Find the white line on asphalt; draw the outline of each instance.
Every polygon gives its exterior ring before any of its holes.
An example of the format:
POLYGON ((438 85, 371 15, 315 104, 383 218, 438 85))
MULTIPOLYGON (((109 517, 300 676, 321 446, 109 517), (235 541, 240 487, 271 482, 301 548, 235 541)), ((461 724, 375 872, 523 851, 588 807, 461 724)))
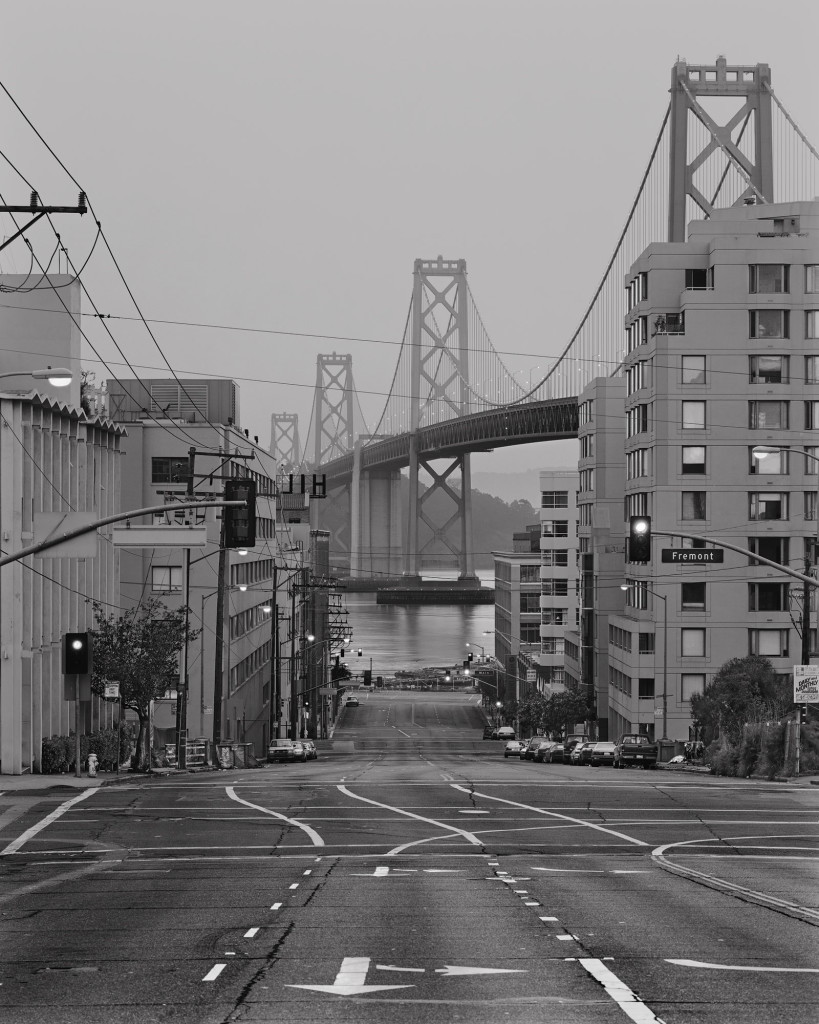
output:
POLYGON ((312 869, 308 869, 303 872, 304 877, 305 876, 308 876, 312 874, 312 869))
POLYGON ((277 910, 281 908, 282 904, 281 902, 275 902, 270 908, 271 912, 273 910, 277 910))
POLYGON ((555 937, 560 941, 577 941, 575 936, 570 934, 562 934, 555 937))
POLYGON ((616 1002, 629 1018, 639 1024, 659 1024, 659 1020, 647 1006, 608 968, 599 959, 587 958, 580 958, 578 961, 591 976, 601 984, 607 993, 616 1002))
POLYGON ((294 890, 298 888, 299 887, 299 883, 294 883, 289 886, 289 890, 294 890))
POLYGON ((93 794, 97 789, 86 789, 76 796, 63 803, 39 822, 31 827, 10 843, 0 852, 0 856, 7 856, 15 853, 32 838, 49 825, 58 819, 73 806, 93 794))
POLYGON ((238 797, 233 787, 229 786, 225 790, 230 799, 286 822, 304 831, 311 839, 315 846, 325 846, 324 841, 321 837, 315 830, 299 821, 255 804, 238 797))
POLYGON ((259 927, 253 927, 246 932, 243 937, 248 938, 253 938, 260 931, 259 927))
POLYGON ((728 965, 681 959, 669 959, 665 961, 673 965, 705 969, 731 971, 764 972, 789 973, 819 973, 819 968, 764 967, 760 966, 728 965))
POLYGON ((531 811, 551 817, 574 822, 578 825, 600 831, 624 840, 638 846, 648 847, 649 844, 622 833, 604 827, 591 822, 569 816, 518 802, 468 789, 460 785, 453 784, 452 788, 467 794, 471 797, 479 797, 492 800, 531 811))
POLYGON ((216 964, 202 979, 203 982, 208 982, 215 981, 227 965, 224 963, 216 964))
POLYGON ((552 916, 540 916, 540 920, 544 922, 557 922, 559 918, 552 916))
MULTIPOLYGON (((350 798, 390 810, 398 814, 433 825, 437 828, 443 828, 454 834, 462 836, 473 845, 481 846, 482 842, 472 833, 454 826, 389 805, 355 794, 344 786, 337 786, 338 790, 350 798)), ((393 856, 416 843, 408 843, 388 851, 385 856, 393 856)))

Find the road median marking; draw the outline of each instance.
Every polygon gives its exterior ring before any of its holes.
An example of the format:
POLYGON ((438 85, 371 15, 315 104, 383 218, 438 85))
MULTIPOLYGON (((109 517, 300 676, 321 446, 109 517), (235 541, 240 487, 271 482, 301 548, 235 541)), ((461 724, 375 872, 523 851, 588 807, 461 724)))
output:
POLYGON ((228 797, 236 802, 259 811, 262 813, 283 821, 300 829, 308 835, 315 846, 325 846, 323 838, 312 828, 297 820, 248 801, 238 796, 232 786, 227 786, 226 791, 228 797))
POLYGON ((39 822, 28 829, 10 843, 0 852, 0 856, 8 856, 16 853, 29 841, 41 831, 57 820, 73 806, 92 795, 98 790, 89 788, 63 803, 39 822))
POLYGON ((734 965, 720 964, 681 959, 667 959, 666 962, 678 966, 713 970, 732 971, 786 973, 808 973, 815 974, 819 973, 819 968, 805 968, 775 967, 751 965, 734 965))
POLYGON ((599 959, 591 958, 578 958, 578 961, 589 974, 602 985, 607 994, 614 1000, 627 1016, 637 1024, 662 1024, 661 1020, 599 959))

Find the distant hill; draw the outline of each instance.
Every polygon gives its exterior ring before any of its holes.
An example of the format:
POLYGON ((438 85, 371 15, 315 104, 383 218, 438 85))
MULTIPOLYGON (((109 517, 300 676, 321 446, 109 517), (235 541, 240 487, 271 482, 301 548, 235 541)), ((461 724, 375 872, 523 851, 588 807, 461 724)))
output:
MULTIPOLYGON (((497 472, 475 471, 471 474, 473 488, 498 497, 510 503, 516 500, 527 500, 537 509, 540 504, 539 469, 509 472, 497 472)), ((576 465, 549 466, 550 469, 565 469, 576 471, 576 465)))

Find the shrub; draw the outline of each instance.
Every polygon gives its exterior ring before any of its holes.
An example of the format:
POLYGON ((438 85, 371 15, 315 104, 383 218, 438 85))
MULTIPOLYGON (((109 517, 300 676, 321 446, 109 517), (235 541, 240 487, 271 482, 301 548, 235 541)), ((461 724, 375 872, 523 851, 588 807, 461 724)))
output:
POLYGON ((745 727, 738 749, 736 772, 740 777, 748 778, 757 770, 761 749, 761 725, 750 725, 745 727))
POLYGON ((65 737, 54 736, 43 740, 41 754, 40 769, 43 774, 51 774, 64 773, 69 769, 66 757, 65 737))
POLYGON ((739 746, 732 743, 725 735, 713 741, 707 749, 705 758, 711 769, 711 773, 720 776, 736 776, 739 757, 739 746))

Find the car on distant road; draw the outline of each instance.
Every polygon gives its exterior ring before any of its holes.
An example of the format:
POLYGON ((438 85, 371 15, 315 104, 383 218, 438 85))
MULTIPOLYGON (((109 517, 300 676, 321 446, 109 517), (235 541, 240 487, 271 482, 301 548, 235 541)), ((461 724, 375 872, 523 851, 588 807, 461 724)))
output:
POLYGON ((521 753, 521 759, 526 760, 536 760, 537 751, 542 747, 550 743, 547 737, 541 736, 535 736, 530 739, 526 745, 525 749, 521 753))
POLYGON ((576 743, 570 754, 569 763, 576 766, 584 765, 588 765, 592 747, 594 746, 594 743, 587 741, 576 743))
POLYGON ((504 740, 508 741, 516 738, 515 731, 511 726, 502 726, 497 729, 497 738, 500 740, 504 740))
POLYGON ((287 763, 297 761, 306 761, 307 757, 303 744, 299 741, 285 738, 272 739, 268 747, 267 758, 268 763, 287 763))
POLYGON ((605 765, 614 765, 615 743, 607 741, 598 741, 592 748, 589 760, 589 764, 593 767, 597 767, 605 765))
POLYGON ((359 700, 354 696, 349 696, 345 702, 345 706, 350 707, 356 707, 360 706, 359 700))
POLYGON ((526 745, 524 741, 514 739, 507 742, 504 749, 504 757, 507 758, 510 756, 519 756, 521 751, 525 748, 526 745))

